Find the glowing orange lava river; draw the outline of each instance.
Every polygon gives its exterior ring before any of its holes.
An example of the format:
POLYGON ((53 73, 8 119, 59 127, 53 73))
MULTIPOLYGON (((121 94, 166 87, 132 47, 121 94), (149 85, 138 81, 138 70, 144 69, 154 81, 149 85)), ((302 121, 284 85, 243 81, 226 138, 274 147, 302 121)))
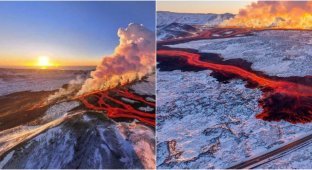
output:
POLYGON ((123 118, 130 119, 136 119, 151 126, 155 126, 155 113, 154 109, 155 107, 155 103, 150 101, 146 100, 146 97, 139 96, 133 92, 126 89, 112 89, 114 90, 94 92, 83 96, 80 96, 79 99, 87 108, 94 110, 101 111, 106 111, 108 118, 119 119, 117 118, 125 119, 123 118), (138 108, 140 107, 147 107, 152 108, 152 111, 143 111, 138 108))
MULTIPOLYGON (((283 78, 274 76, 270 77, 261 72, 253 71, 250 67, 238 66, 233 59, 233 63, 227 61, 219 60, 209 59, 210 56, 215 57, 216 54, 199 53, 198 51, 190 49, 175 49, 167 47, 163 47, 159 46, 157 53, 159 63, 174 60, 170 62, 179 65, 184 64, 183 68, 189 67, 198 68, 201 70, 208 69, 220 74, 226 77, 243 79, 254 86, 251 88, 258 88, 263 92, 260 100, 259 101, 259 106, 262 107, 262 112, 255 117, 265 120, 272 121, 277 121, 284 120, 293 123, 306 123, 312 121, 312 84, 311 77, 299 77, 283 78)), ((247 83, 246 87, 248 87, 247 83)))

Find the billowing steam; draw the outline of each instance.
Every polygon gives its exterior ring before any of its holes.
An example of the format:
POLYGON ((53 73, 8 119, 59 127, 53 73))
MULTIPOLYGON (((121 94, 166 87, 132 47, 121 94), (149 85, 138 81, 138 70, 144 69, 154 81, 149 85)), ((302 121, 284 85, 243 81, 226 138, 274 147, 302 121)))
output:
POLYGON ((91 78, 87 79, 80 90, 77 95, 80 95, 94 91, 101 90, 107 90, 122 85, 124 85, 138 79, 140 79, 154 70, 155 62, 155 37, 154 33, 146 28, 142 25, 136 24, 129 24, 126 29, 120 28, 118 31, 118 35, 120 39, 120 43, 115 49, 114 53, 110 56, 104 57, 101 62, 97 67, 95 71, 91 72, 91 78))
POLYGON ((260 28, 274 28, 297 29, 312 29, 312 1, 259 1, 251 4, 244 9, 240 10, 239 14, 233 18, 225 21, 219 26, 224 27, 237 27, 260 28))

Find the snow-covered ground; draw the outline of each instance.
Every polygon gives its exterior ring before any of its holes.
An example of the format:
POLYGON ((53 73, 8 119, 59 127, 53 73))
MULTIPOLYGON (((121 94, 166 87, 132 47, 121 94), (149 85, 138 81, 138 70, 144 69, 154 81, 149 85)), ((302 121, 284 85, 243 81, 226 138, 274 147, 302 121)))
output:
POLYGON ((201 25, 214 26, 218 25, 225 20, 232 18, 235 15, 227 13, 223 14, 214 14, 210 13, 206 14, 184 13, 178 13, 162 11, 158 11, 157 14, 157 27, 161 27, 175 22, 176 23, 186 24, 193 25, 201 25))
POLYGON ((142 124, 130 123, 117 123, 107 118, 99 113, 94 113, 90 114, 86 111, 75 111, 69 112, 72 108, 78 107, 80 103, 76 101, 62 102, 51 106, 42 117, 26 125, 22 125, 0 132, 0 160, 0 168, 152 168, 155 164, 154 152, 155 150, 155 133, 153 129, 142 124))
POLYGON ((157 40, 165 40, 177 38, 193 36, 195 35, 203 29, 207 29, 205 28, 210 27, 216 26, 223 22, 225 20, 227 20, 235 16, 232 14, 227 13, 223 14, 216 14, 210 13, 206 14, 186 13, 179 13, 163 11, 158 11, 157 14, 157 40))
POLYGON ((312 75, 312 71, 311 67, 312 63, 312 31, 294 31, 273 30, 269 31, 254 32, 254 36, 237 37, 224 39, 202 40, 179 44, 175 45, 171 45, 171 47, 180 48, 189 48, 196 49, 202 52, 216 53, 220 54, 225 59, 241 58, 252 63, 252 68, 255 70, 262 71, 269 75, 282 77, 295 76, 301 76, 312 75))
POLYGON ((145 79, 144 80, 137 83, 136 83, 129 88, 133 90, 138 94, 143 95, 155 95, 155 91, 156 81, 155 74, 152 74, 150 75, 145 79))
POLYGON ((75 78, 81 76, 83 77, 89 74, 88 71, 83 71, 75 70, 77 71, 61 70, 34 70, 28 69, 30 70, 16 69, 0 69, 0 96, 5 95, 16 92, 27 91, 49 91, 56 90, 60 88, 65 84, 69 83, 71 79, 72 80, 77 79, 75 78))
POLYGON ((311 162, 312 154, 312 144, 310 144, 300 149, 286 155, 264 164, 256 168, 265 169, 311 169, 312 165, 312 160, 311 162))
POLYGON ((176 23, 172 23, 170 24, 165 26, 158 29, 157 30, 157 40, 165 40, 179 38, 184 37, 188 37, 196 35, 199 31, 197 28, 187 24, 176 23))
POLYGON ((163 72, 158 71, 157 78, 157 166, 160 168, 225 168, 294 140, 304 135, 312 130, 312 124, 291 124, 285 121, 275 122, 269 122, 258 119, 254 116, 262 110, 258 105, 258 101, 261 96, 261 91, 257 89, 251 89, 244 86, 245 82, 241 80, 230 80, 228 84, 221 83, 209 75, 211 70, 196 72, 183 72, 179 71, 163 72))
POLYGON ((64 102, 56 104, 52 106, 45 112, 43 116, 25 125, 20 125, 13 128, 7 129, 0 132, 0 156, 14 147, 31 138, 39 134, 47 129, 55 126, 59 124, 65 120, 63 119, 66 119, 68 112, 72 109, 78 106, 79 106, 80 103, 76 101, 72 101, 70 102, 64 102))

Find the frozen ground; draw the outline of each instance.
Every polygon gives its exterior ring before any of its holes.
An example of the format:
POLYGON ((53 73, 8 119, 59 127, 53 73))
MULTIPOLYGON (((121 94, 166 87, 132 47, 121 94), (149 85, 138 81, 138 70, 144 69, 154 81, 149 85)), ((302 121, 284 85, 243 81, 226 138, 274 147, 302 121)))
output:
POLYGON ((116 123, 96 113, 91 114, 79 113, 61 121, 59 125, 50 127, 37 136, 11 150, 0 159, 0 168, 16 168, 20 169, 29 168, 33 169, 42 168, 72 168, 70 169, 79 168, 117 168, 121 169, 126 168, 151 168, 155 161, 154 156, 154 131, 147 127, 141 125, 125 123, 116 123))
POLYGON ((176 23, 172 23, 170 24, 165 26, 158 29, 157 30, 157 39, 158 41, 161 40, 175 39, 176 38, 187 37, 196 35, 196 34, 199 30, 197 28, 187 24, 176 23))
POLYGON ((311 67, 312 63, 312 31, 291 31, 275 30, 273 31, 267 31, 255 32, 255 36, 237 37, 224 39, 202 40, 175 45, 171 45, 171 47, 180 48, 188 48, 197 49, 202 52, 219 53, 225 59, 241 58, 252 63, 252 68, 255 70, 262 71, 269 75, 282 77, 295 76, 301 76, 312 75, 312 71, 311 67))
POLYGON ((18 69, 0 69, 0 96, 5 95, 16 92, 27 91, 50 91, 55 90, 61 88, 65 84, 69 83, 69 81, 75 79, 79 76, 84 77, 88 75, 89 71, 83 71, 77 70, 73 71, 69 70, 52 70, 18 69))
MULTIPOLYGON (((258 100, 261 95, 261 90, 245 88, 245 82, 238 80, 232 80, 226 84, 218 82, 215 78, 209 76, 210 70, 197 72, 183 72, 179 71, 165 72, 158 71, 157 78, 157 138, 157 166, 160 168, 225 168, 294 140, 312 130, 312 124, 292 124, 283 121, 279 122, 269 122, 257 119, 254 116, 262 110, 258 105, 258 100)), ((296 160, 304 160, 307 154, 304 154, 302 158, 296 160)))
POLYGON ((310 144, 300 149, 286 155, 282 157, 265 164, 262 165, 256 168, 265 169, 311 169, 312 165, 311 161, 312 155, 312 144, 310 144))
POLYGON ((156 82, 155 84, 156 77, 155 79, 155 75, 154 73, 150 75, 145 79, 144 80, 137 83, 136 83, 129 88, 133 90, 138 94, 143 95, 155 95, 155 91, 156 87, 155 89, 156 82))
POLYGON ((201 25, 214 26, 218 25, 225 20, 232 18, 234 15, 229 13, 221 14, 216 14, 210 13, 206 14, 186 13, 178 13, 163 11, 158 11, 157 14, 157 27, 161 27, 175 22, 177 23, 195 25, 201 25))
POLYGON ((26 168, 84 168, 152 168, 155 164, 154 152, 155 150, 155 133, 153 129, 142 124, 117 122, 110 120, 101 113, 91 112, 79 110, 73 111, 69 111, 78 106, 80 102, 72 101, 70 102, 64 102, 53 105, 48 109, 42 117, 25 125, 22 125, 0 132, 0 168, 17 168, 21 169, 26 168))
POLYGON ((221 14, 217 14, 209 13, 205 14, 187 13, 179 13, 163 11, 158 11, 157 14, 157 40, 165 40, 184 37, 187 37, 195 35, 203 29, 206 29, 207 27, 211 27, 219 25, 223 21, 231 18, 235 16, 234 15, 229 13, 221 14))

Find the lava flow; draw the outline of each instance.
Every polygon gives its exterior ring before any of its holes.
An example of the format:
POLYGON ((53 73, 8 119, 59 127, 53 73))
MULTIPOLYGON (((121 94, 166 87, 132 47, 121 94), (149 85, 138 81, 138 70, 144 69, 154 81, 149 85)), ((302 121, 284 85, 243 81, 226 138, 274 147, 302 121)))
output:
POLYGON ((246 87, 250 85, 261 89, 263 93, 262 98, 259 100, 259 104, 264 110, 255 117, 265 120, 272 121, 272 120, 277 121, 284 120, 293 123, 306 123, 312 121, 312 81, 311 77, 305 77, 297 78, 297 81, 291 80, 287 78, 276 77, 271 77, 259 72, 254 71, 250 68, 246 68, 235 65, 221 59, 217 62, 209 59, 209 55, 216 57, 211 54, 199 53, 198 51, 189 49, 174 49, 167 47, 162 47, 160 46, 157 51, 158 61, 159 62, 165 58, 171 58, 176 61, 180 61, 176 63, 181 65, 181 61, 184 61, 183 66, 187 65, 192 68, 196 67, 199 69, 209 69, 225 76, 229 76, 231 78, 239 78, 245 80, 249 83, 246 87))
POLYGON ((185 37, 173 39, 165 40, 157 42, 157 46, 167 45, 171 45, 175 44, 184 43, 196 40, 212 39, 223 38, 227 38, 235 36, 239 36, 244 35, 244 36, 251 35, 251 30, 249 29, 241 29, 223 28, 210 28, 212 29, 204 30, 200 32, 194 36, 185 37))
POLYGON ((101 91, 92 93, 78 97, 79 100, 88 108, 93 110, 102 111, 106 112, 108 117, 115 119, 121 118, 132 119, 136 119, 151 126, 155 126, 155 113, 154 109, 155 107, 155 103, 147 100, 146 98, 153 96, 149 96, 143 97, 139 96, 133 92, 126 89, 115 89, 107 91, 101 91), (139 109, 141 107, 149 107, 153 111, 143 111, 139 109))

